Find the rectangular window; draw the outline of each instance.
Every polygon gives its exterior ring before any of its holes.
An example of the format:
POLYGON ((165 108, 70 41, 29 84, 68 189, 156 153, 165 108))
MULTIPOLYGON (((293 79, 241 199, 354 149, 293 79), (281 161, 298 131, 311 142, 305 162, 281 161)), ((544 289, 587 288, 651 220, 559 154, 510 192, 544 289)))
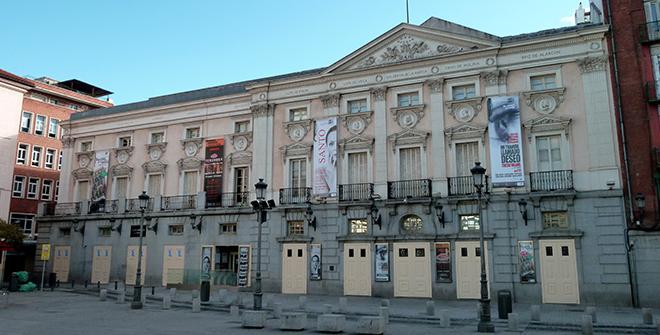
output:
POLYGON ((171 236, 179 236, 184 234, 184 225, 182 224, 170 224, 168 228, 168 234, 171 236))
POLYGON ((42 185, 41 196, 41 200, 50 201, 51 197, 53 182, 52 180, 48 180, 44 179, 42 185))
POLYGON ((536 137, 537 157, 538 171, 554 171, 563 169, 563 165, 561 151, 561 135, 552 135, 550 136, 542 136, 536 137))
POLYGON ((25 183, 25 181, 26 177, 22 176, 15 176, 14 179, 12 195, 13 197, 17 197, 22 198, 24 193, 25 183))
POLYGON ((19 144, 17 152, 17 157, 16 164, 25 165, 27 161, 27 154, 29 150, 29 145, 27 144, 19 144))
POLYGON ((41 163, 42 148, 34 146, 32 152, 31 162, 31 166, 36 167, 40 167, 41 163))
POLYGON ((302 158, 303 159, 291 159, 289 162, 289 184, 291 188, 303 188, 307 186, 306 179, 306 159, 302 158))
POLYGON ((289 112, 289 121, 297 121, 304 120, 308 118, 307 107, 302 107, 304 108, 299 108, 291 109, 289 112))
POLYGON ((198 127, 192 127, 190 128, 186 128, 185 133, 185 139, 192 139, 199 138, 200 136, 200 128, 198 127))
POLYGON ((235 128, 234 132, 237 133, 241 133, 248 132, 249 130, 250 121, 239 121, 235 123, 235 128))
POLYGON ((48 169, 53 169, 54 165, 54 158, 56 154, 56 151, 53 149, 47 149, 46 151, 44 167, 48 169))
POLYGON ((130 236, 131 238, 140 237, 140 227, 142 227, 142 237, 145 237, 146 235, 146 230, 147 226, 145 225, 131 225, 130 230, 130 236))
POLYGON ((71 235, 71 228, 60 228, 59 231, 59 236, 62 237, 66 237, 71 235))
POLYGON ((87 152, 92 151, 93 146, 92 145, 92 141, 85 141, 80 143, 80 151, 83 152, 87 152))
POLYGON ((349 222, 350 233, 353 234, 367 234, 368 232, 368 224, 366 219, 350 219, 349 222))
POLYGON ((460 215, 460 227, 462 231, 478 231, 480 228, 479 216, 475 214, 476 215, 460 215))
POLYGON ((77 201, 81 201, 88 200, 89 196, 89 181, 87 180, 80 180, 79 182, 78 180, 77 195, 77 201))
POLYGON ((198 172, 196 171, 185 171, 183 177, 183 194, 186 195, 193 195, 197 193, 198 191, 198 185, 197 187, 198 179, 198 172))
POLYGON ((304 221, 287 221, 287 225, 288 227, 287 231, 289 236, 304 235, 305 231, 305 225, 304 221))
POLYGON ((148 185, 147 190, 148 194, 153 197, 158 195, 162 195, 161 192, 162 175, 160 174, 149 174, 147 180, 148 185))
POLYGON ((234 169, 234 191, 238 193, 246 192, 250 191, 249 190, 248 167, 238 167, 234 169))
POLYGON ((40 180, 37 178, 29 178, 28 182, 27 193, 26 198, 31 199, 37 199, 38 194, 39 190, 39 184, 40 180))
POLYGON ((99 227, 98 230, 98 236, 103 237, 110 237, 112 232, 112 231, 111 227, 99 227))
POLYGON ((556 82, 556 74, 546 74, 544 75, 530 76, 530 86, 531 90, 537 90, 552 89, 557 87, 556 82))
POLYGON ((57 138, 57 136, 59 125, 59 121, 56 119, 52 118, 49 120, 48 137, 55 138, 57 138))
POLYGON ((237 230, 237 226, 236 223, 227 223, 223 224, 220 224, 219 227, 220 234, 235 234, 237 230))
POLYGON ((42 115, 37 115, 35 119, 35 129, 34 134, 39 135, 43 135, 45 131, 46 117, 42 115))
POLYGON ((472 98, 476 97, 476 88, 475 84, 470 84, 466 85, 452 86, 452 99, 455 100, 460 100, 472 98))
POLYGON ((554 212, 543 212, 543 227, 547 229, 568 229, 568 219, 567 212, 563 211, 556 211, 554 212))
POLYGON ((458 143, 455 144, 456 152, 456 176, 467 176, 471 175, 470 169, 474 166, 475 162, 479 162, 478 142, 474 141, 476 142, 458 143))
POLYGON ((58 165, 57 169, 60 170, 62 169, 62 161, 63 155, 61 150, 59 153, 58 164, 58 165))
POLYGON ((21 132, 29 133, 31 130, 32 117, 32 113, 27 112, 23 112, 22 114, 21 121, 21 132))
POLYGON ((417 147, 412 148, 403 148, 399 150, 400 168, 399 172, 400 176, 400 180, 409 180, 418 179, 422 178, 421 171, 421 148, 417 147))
POLYGON ((11 224, 17 225, 23 232, 25 234, 31 234, 33 231, 34 215, 24 214, 10 213, 10 220, 11 224))
POLYGON ((398 107, 405 107, 418 105, 420 104, 419 99, 419 93, 417 92, 411 92, 409 93, 402 93, 397 95, 397 101, 398 107))
POLYGON ((128 177, 116 177, 114 180, 114 194, 113 199, 124 199, 127 197, 128 185, 128 177))
POLYGON ((127 148, 131 146, 132 145, 132 141, 131 136, 124 136, 118 138, 118 147, 121 148, 127 148))
POLYGON ((348 101, 347 105, 348 113, 357 113, 364 112, 368 111, 367 103, 367 99, 356 99, 358 100, 354 100, 348 101))
POLYGON ((348 179, 349 184, 364 183, 369 182, 368 173, 368 157, 367 152, 361 152, 357 153, 349 153, 348 156, 348 179))
POLYGON ((58 201, 59 193, 59 181, 56 181, 55 183, 55 187, 54 196, 53 200, 56 202, 58 201))
POLYGON ((150 144, 156 144, 163 143, 164 141, 165 135, 164 137, 164 132, 153 132, 155 133, 151 133, 150 140, 150 144))

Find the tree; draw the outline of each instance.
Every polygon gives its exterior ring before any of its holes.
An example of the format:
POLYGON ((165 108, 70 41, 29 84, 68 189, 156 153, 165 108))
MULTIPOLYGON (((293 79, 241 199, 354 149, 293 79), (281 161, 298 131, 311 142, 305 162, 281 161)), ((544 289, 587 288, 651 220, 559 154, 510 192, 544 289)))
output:
POLYGON ((0 218, 0 242, 4 242, 13 246, 17 247, 21 245, 24 237, 24 234, 18 226, 13 224, 8 223, 0 218))

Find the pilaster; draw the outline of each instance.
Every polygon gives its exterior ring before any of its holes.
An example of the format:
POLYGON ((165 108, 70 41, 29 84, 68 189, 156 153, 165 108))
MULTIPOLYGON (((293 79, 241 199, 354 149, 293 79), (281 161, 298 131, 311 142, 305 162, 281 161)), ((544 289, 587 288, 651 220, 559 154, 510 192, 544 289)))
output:
POLYGON ((267 199, 273 198, 272 177, 273 155, 273 123, 275 104, 256 104, 251 106, 253 118, 253 145, 252 172, 252 177, 250 182, 254 184, 260 178, 264 178, 264 181, 272 186, 267 191, 267 199))
POLYGON ((374 192, 386 198, 387 193, 387 182, 388 178, 387 173, 388 155, 386 151, 387 141, 387 110, 386 105, 387 87, 378 87, 371 90, 374 114, 374 124, 375 128, 374 133, 375 140, 374 145, 374 156, 373 160, 375 173, 374 176, 374 192))
POLYGON ((443 90, 444 82, 443 78, 429 80, 427 83, 429 87, 430 95, 430 101, 429 105, 432 131, 431 140, 431 145, 432 149, 429 157, 432 161, 432 189, 440 192, 442 196, 446 196, 448 191, 447 184, 447 179, 445 158, 446 156, 445 147, 445 138, 444 131, 445 127, 444 118, 443 90))

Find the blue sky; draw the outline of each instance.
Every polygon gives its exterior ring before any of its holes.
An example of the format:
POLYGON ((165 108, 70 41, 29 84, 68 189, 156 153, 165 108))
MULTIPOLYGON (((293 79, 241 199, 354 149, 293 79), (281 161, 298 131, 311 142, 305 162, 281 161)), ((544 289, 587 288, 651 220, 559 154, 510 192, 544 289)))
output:
MULTIPOLYGON (((217 1, 123 1, 75 1, 61 0, 57 1, 13 1, 2 4, 3 18, 0 22, 0 68, 22 76, 47 76, 60 80, 76 78, 115 92, 112 97, 116 104, 142 100, 155 96, 326 66, 340 59, 405 20, 405 0, 299 0, 259 1, 253 0, 217 1)), ((569 0, 540 1, 536 0, 409 0, 411 24, 420 24, 431 15, 500 36, 510 35, 569 25, 579 1, 569 0)))

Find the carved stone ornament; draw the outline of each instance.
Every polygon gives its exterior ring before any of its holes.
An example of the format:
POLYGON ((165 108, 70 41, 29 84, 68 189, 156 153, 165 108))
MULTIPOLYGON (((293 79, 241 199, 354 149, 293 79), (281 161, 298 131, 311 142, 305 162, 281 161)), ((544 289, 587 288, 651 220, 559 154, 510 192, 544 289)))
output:
POLYGON ((490 86, 505 85, 506 83, 507 78, 508 74, 508 70, 494 70, 496 71, 485 72, 481 73, 481 78, 484 79, 485 86, 490 86))
POLYGON ((480 139, 485 140, 487 126, 464 124, 450 128, 445 129, 445 136, 450 144, 453 140, 466 139, 480 139))
POLYGON ((146 147, 148 155, 150 160, 153 161, 159 160, 162 156, 166 149, 167 144, 168 143, 164 142, 163 143, 151 144, 147 144, 146 147))
POLYGON ((353 135, 358 135, 362 133, 371 122, 373 115, 373 111, 364 112, 349 114, 345 114, 340 116, 342 122, 345 128, 353 135))
POLYGON ((367 150, 371 153, 373 153, 374 143, 375 141, 373 137, 354 136, 348 139, 344 139, 340 141, 339 148, 341 153, 347 150, 367 150))
POLYGON ((306 120, 287 122, 283 124, 286 133, 292 141, 297 142, 301 141, 307 134, 310 130, 312 125, 312 119, 306 119, 306 120))
POLYGON ((311 159, 312 150, 313 146, 310 144, 297 142, 292 144, 280 147, 280 152, 281 150, 283 160, 286 161, 286 157, 299 156, 304 156, 311 159))
POLYGON ((425 115, 424 110, 424 105, 418 105, 410 107, 396 107, 390 109, 394 119, 399 125, 402 129, 411 129, 416 127, 419 122, 425 115))
POLYGON ((235 152, 228 155, 228 161, 230 165, 248 165, 252 164, 252 160, 253 156, 251 151, 242 151, 238 152, 235 152))
POLYGON ((386 97, 387 89, 387 87, 377 87, 371 89, 371 93, 373 97, 374 101, 384 101, 386 97))
POLYGON ((66 136, 62 138, 62 142, 63 148, 71 148, 73 147, 76 139, 70 136, 66 136))
POLYGON ((132 154, 134 148, 131 146, 132 147, 118 148, 114 149, 115 158, 119 164, 126 164, 130 158, 132 154))
POLYGON ((335 108, 339 107, 340 98, 340 94, 328 94, 330 95, 325 95, 320 97, 321 100, 323 104, 323 109, 335 108))
POLYGON ((79 180, 90 179, 92 176, 93 172, 91 169, 87 168, 80 168, 72 171, 72 175, 74 179, 79 180))
POLYGON ((111 172, 113 176, 131 176, 133 171, 133 168, 125 164, 119 164, 111 167, 111 172))
POLYGON ((200 138, 193 138, 191 139, 187 139, 181 140, 181 143, 184 151, 187 157, 193 157, 197 155, 202 146, 202 139, 200 138))
POLYGON ((427 81, 427 83, 432 93, 441 93, 443 89, 444 83, 444 78, 439 78, 437 79, 431 79, 427 81))
POLYGON ((448 113, 453 116, 456 120, 460 122, 465 123, 472 121, 474 117, 478 115, 482 108, 483 101, 484 97, 478 97, 469 99, 446 101, 445 103, 448 113))
POLYGON ((572 120, 568 118, 556 117, 546 115, 535 119, 529 120, 523 123, 523 126, 526 130, 528 134, 538 132, 555 131, 559 131, 563 132, 568 137, 570 130, 570 124, 572 120))
POLYGON ((252 132, 245 132, 243 133, 233 134, 230 139, 235 150, 238 151, 244 151, 251 145, 252 141, 252 132))
POLYGON ((553 113, 560 105, 564 100, 565 88, 559 88, 555 89, 551 89, 538 91, 533 91, 523 92, 525 99, 526 104, 537 112, 541 114, 546 115, 553 113))
POLYGON ((599 71, 605 71, 607 67, 608 61, 607 56, 598 56, 596 57, 587 57, 577 60, 577 62, 579 69, 582 74, 599 71))
POLYGON ((203 161, 195 157, 188 157, 186 158, 178 159, 177 164, 180 170, 197 170, 201 169, 203 161))
POLYGON ((88 168, 91 163, 95 159, 95 155, 94 151, 89 151, 85 152, 82 152, 76 153, 78 163, 80 168, 88 168))
POLYGON ((274 104, 267 104, 263 103, 261 104, 251 105, 250 107, 252 114, 254 118, 268 116, 272 116, 273 114, 274 108, 274 104))
POLYGON ((430 133, 424 131, 420 131, 415 129, 407 129, 403 131, 395 134, 393 134, 388 136, 392 149, 395 153, 397 146, 403 145, 418 144, 422 144, 425 149, 426 147, 428 138, 430 137, 430 133))
POLYGON ((152 161, 144 163, 142 167, 145 173, 164 173, 166 169, 167 165, 161 161, 157 160, 152 160, 152 161))

